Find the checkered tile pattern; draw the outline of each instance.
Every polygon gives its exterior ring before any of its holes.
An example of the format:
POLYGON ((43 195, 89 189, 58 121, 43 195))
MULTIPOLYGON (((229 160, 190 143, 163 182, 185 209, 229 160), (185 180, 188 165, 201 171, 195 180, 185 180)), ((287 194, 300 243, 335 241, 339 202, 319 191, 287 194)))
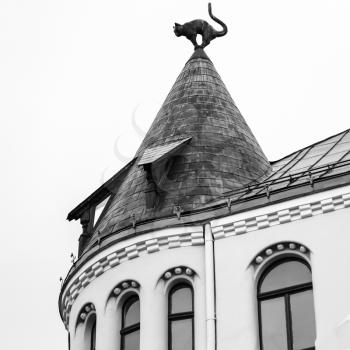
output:
POLYGON ((299 220, 330 212, 350 207, 350 193, 348 194, 341 195, 304 205, 297 206, 282 210, 238 221, 214 227, 212 229, 215 239, 218 239, 236 235, 244 234, 250 232, 274 226, 299 220))
POLYGON ((187 232, 174 236, 165 236, 147 240, 141 241, 137 243, 118 250, 101 259, 93 265, 89 267, 79 275, 66 292, 63 298, 63 317, 66 328, 68 327, 69 315, 71 308, 75 300, 84 288, 90 283, 105 272, 114 267, 124 262, 138 257, 144 254, 150 254, 165 249, 169 249, 188 246, 204 245, 204 239, 202 230, 197 232, 187 232))

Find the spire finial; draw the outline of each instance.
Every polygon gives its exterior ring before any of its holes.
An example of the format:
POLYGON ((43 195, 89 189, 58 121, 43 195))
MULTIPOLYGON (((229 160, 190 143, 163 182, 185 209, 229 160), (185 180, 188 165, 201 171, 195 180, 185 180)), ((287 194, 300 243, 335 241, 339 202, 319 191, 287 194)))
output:
POLYGON ((227 28, 226 24, 212 14, 212 10, 211 3, 208 3, 208 11, 211 18, 222 26, 222 30, 218 31, 212 27, 209 23, 204 20, 199 19, 184 23, 183 25, 175 23, 174 27, 174 32, 176 36, 184 36, 194 44, 194 49, 204 48, 209 45, 212 40, 218 37, 224 36, 227 32, 227 28), (202 35, 202 44, 199 45, 196 40, 198 34, 202 35))

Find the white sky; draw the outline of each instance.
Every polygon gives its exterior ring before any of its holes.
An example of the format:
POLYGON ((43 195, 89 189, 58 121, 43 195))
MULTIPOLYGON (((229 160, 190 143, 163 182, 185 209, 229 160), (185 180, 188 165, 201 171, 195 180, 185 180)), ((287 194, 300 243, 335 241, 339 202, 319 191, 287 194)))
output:
MULTIPOLYGON (((125 164, 125 159, 132 156, 142 140, 132 124, 133 112, 138 125, 146 131, 165 97, 192 52, 192 46, 184 37, 176 38, 171 30, 174 21, 181 23, 197 18, 209 20, 206 1, 164 0, 133 1, 91 0, 0 0, 0 142, 2 171, 0 176, 2 228, 0 263, 2 267, 1 290, 1 348, 5 350, 19 349, 60 350, 67 348, 66 333, 58 315, 59 277, 65 275, 70 265, 69 253, 76 250, 81 225, 65 221, 67 213, 125 164)), ((350 0, 237 0, 233 1, 213 0, 213 12, 228 24, 229 32, 226 37, 215 40, 206 50, 269 159, 275 160, 302 147, 350 127, 350 0)))

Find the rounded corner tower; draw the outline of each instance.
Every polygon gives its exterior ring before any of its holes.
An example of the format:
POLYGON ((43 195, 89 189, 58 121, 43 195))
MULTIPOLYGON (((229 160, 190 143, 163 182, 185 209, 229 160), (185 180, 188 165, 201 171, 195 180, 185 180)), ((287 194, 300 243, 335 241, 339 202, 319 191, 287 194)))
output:
POLYGON ((209 221, 221 216, 228 215, 225 194, 243 190, 267 177, 271 171, 271 166, 230 95, 211 61, 201 47, 197 47, 194 53, 187 62, 165 100, 136 154, 134 159, 67 215, 69 220, 80 220, 83 230, 79 243, 79 257, 70 270, 62 286, 59 301, 60 314, 69 334, 70 350, 149 350, 177 349, 173 343, 171 330, 178 320, 186 320, 186 327, 178 329, 185 333, 191 330, 191 349, 210 349, 215 340, 215 312, 211 302, 214 297, 213 266, 208 263, 213 252, 209 221), (188 300, 175 311, 178 296, 188 300))

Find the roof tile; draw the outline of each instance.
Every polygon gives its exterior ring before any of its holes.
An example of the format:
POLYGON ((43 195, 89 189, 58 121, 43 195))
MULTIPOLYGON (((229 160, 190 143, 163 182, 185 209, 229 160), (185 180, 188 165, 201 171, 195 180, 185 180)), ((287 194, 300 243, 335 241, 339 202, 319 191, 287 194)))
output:
POLYGON ((195 52, 178 77, 135 156, 137 160, 118 187, 114 191, 115 195, 95 231, 101 230, 102 234, 120 229, 125 225, 131 225, 130 217, 131 213, 138 213, 138 221, 153 218, 159 218, 172 212, 173 206, 178 202, 184 210, 191 210, 221 196, 225 192, 241 188, 266 176, 271 170, 271 166, 235 104, 211 61, 204 52, 195 52), (148 185, 145 171, 138 166, 150 164, 154 173, 161 173, 154 176, 159 192, 159 201, 154 208, 146 209, 146 196, 144 192, 148 185), (174 151, 171 164, 167 166, 168 154, 174 151), (179 148, 191 138, 190 143, 185 147, 179 148))

